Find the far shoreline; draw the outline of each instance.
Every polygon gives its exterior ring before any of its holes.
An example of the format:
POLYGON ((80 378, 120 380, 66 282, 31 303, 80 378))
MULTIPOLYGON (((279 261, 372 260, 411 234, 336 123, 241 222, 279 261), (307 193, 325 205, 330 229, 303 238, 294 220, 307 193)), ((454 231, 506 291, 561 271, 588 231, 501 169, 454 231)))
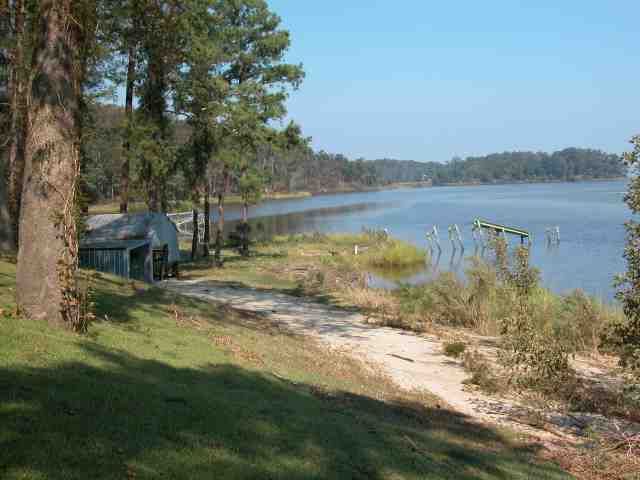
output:
POLYGON ((311 192, 307 197, 344 194, 389 191, 404 189, 421 189, 434 188, 457 187, 505 186, 510 185, 528 185, 551 184, 559 184, 564 183, 573 184, 595 182, 627 181, 628 177, 597 177, 595 178, 587 178, 568 180, 528 180, 516 181, 494 182, 468 182, 437 184, 429 184, 429 182, 406 182, 394 183, 382 186, 345 189, 335 189, 311 192))
MULTIPOLYGON (((428 182, 399 182, 381 186, 371 187, 349 188, 314 191, 271 192, 265 194, 259 204, 304 199, 315 197, 347 194, 368 193, 399 190, 404 189, 420 189, 462 187, 501 186, 516 185, 533 185, 546 184, 603 182, 616 181, 625 181, 629 177, 613 177, 609 178, 597 177, 595 178, 585 178, 569 180, 531 180, 496 182, 463 182, 457 183, 435 184, 428 182)), ((119 213, 119 205, 113 201, 91 205, 88 210, 90 215, 119 213)), ((130 213, 139 213, 147 211, 146 207, 141 201, 130 202, 130 213)), ((233 194, 225 197, 225 205, 231 207, 243 204, 238 196, 233 194)), ((189 201, 179 201, 173 211, 191 211, 187 206, 189 201)), ((212 210, 217 204, 217 199, 211 198, 212 210)))

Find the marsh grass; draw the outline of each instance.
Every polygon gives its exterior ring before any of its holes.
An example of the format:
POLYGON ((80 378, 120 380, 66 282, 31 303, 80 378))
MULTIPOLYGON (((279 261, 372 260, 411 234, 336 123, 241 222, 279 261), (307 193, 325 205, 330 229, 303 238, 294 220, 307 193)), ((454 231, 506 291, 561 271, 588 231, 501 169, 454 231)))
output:
POLYGON ((410 267, 416 265, 425 264, 427 260, 427 252, 406 242, 394 239, 390 239, 383 242, 372 245, 368 251, 360 258, 365 265, 373 268, 386 269, 394 269, 410 267))

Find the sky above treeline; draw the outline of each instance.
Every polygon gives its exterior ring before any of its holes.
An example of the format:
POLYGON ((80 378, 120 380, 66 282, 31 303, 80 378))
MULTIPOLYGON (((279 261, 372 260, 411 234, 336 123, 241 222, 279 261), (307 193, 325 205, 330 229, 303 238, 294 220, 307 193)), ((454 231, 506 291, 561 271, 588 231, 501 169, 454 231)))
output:
POLYGON ((414 0, 267 0, 292 35, 292 46, 286 60, 304 64, 307 76, 299 91, 293 93, 288 104, 290 118, 300 123, 316 149, 357 157, 445 161, 456 155, 463 157, 510 150, 555 150, 570 146, 597 148, 616 153, 626 150, 630 136, 640 132, 640 51, 637 46, 640 5, 639 0, 456 0, 448 1, 414 0))

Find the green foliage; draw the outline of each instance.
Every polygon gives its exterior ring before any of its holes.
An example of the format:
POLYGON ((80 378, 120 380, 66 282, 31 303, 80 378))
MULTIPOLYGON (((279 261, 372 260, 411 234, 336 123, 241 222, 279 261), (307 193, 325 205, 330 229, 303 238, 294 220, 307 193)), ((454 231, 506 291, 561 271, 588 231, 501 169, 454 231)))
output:
POLYGON ((555 305, 553 305, 554 325, 559 335, 568 344, 572 351, 590 351, 601 350, 601 338, 604 332, 617 322, 622 316, 617 307, 603 304, 601 301, 589 296, 580 290, 576 290, 559 299, 553 299, 555 305))
POLYGON ((174 173, 177 150, 174 143, 169 139, 163 139, 159 134, 157 124, 140 119, 132 130, 132 168, 136 175, 136 184, 144 196, 147 204, 151 210, 158 210, 163 199, 162 192, 166 187, 165 182, 174 173))
POLYGON ((466 343, 457 341, 455 342, 445 342, 443 345, 443 353, 447 356, 455 358, 460 358, 466 349, 466 343))
POLYGON ((524 298, 531 294, 537 288, 539 281, 539 271, 529 266, 529 248, 521 245, 516 248, 512 258, 509 257, 508 244, 505 238, 499 235, 495 235, 489 239, 489 246, 493 254, 493 259, 498 280, 506 286, 513 288, 517 295, 524 298))
POLYGON ((374 243, 369 246, 367 251, 362 257, 363 262, 370 267, 385 269, 386 268, 400 268, 418 264, 425 264, 427 257, 426 251, 406 242, 401 241, 394 239, 389 239, 380 243, 374 243))
POLYGON ((499 353, 499 359, 502 365, 510 371, 510 381, 517 386, 539 388, 548 391, 552 391, 564 383, 570 378, 571 372, 569 362, 570 347, 551 325, 539 325, 532 321, 528 308, 522 305, 520 311, 516 310, 511 316, 501 319, 501 349, 499 353))
MULTIPOLYGON (((627 264, 627 272, 617 280, 618 292, 617 297, 621 301, 627 321, 619 324, 615 330, 615 337, 622 364, 637 375, 640 379, 640 224, 633 219, 628 221, 626 225, 627 235, 627 243, 624 254, 627 264)), ((629 182, 628 190, 624 200, 634 215, 640 214, 640 177, 636 175, 629 182)), ((640 161, 640 136, 635 136, 631 141, 634 150, 625 154, 625 161, 636 174, 640 161)))
POLYGON ((254 169, 248 169, 243 171, 238 181, 238 186, 239 192, 243 201, 246 205, 254 205, 260 201, 264 186, 264 177, 259 172, 254 169))
MULTIPOLYGON (((424 170, 425 162, 407 162, 392 160, 384 161, 384 168, 378 161, 350 160, 343 155, 311 150, 302 134, 295 135, 296 128, 276 130, 253 135, 244 136, 255 145, 245 152, 246 161, 256 166, 264 176, 266 189, 271 192, 287 192, 298 191, 321 192, 377 187, 399 182, 421 182, 423 173, 430 179, 436 170, 424 170)), ((93 153, 89 160, 92 169, 100 170, 112 164, 119 165, 118 137, 112 134, 106 139, 88 139, 93 153)), ((118 191, 118 178, 106 175, 102 180, 89 180, 99 192, 99 199, 108 198, 113 190, 118 191)), ((588 166, 589 174, 585 173, 581 162, 572 170, 583 173, 585 178, 603 178, 624 176, 622 167, 614 171, 599 171, 596 167, 588 166)), ((191 133, 192 127, 189 120, 176 119, 173 126, 176 135, 175 142, 180 145, 191 133)), ((180 176, 175 174, 168 181, 175 186, 176 200, 189 199, 189 189, 182 188, 180 176)), ((533 177, 521 180, 563 180, 562 176, 549 175, 543 178, 533 177)), ((218 154, 211 158, 214 173, 222 162, 218 154)), ((225 133, 220 133, 217 141, 221 148, 225 148, 225 133)), ((448 183, 448 173, 441 172, 438 177, 443 179, 440 183, 448 183)), ((602 153, 600 157, 601 165, 610 165, 605 160, 610 155, 602 153)), ((237 183, 231 183, 231 192, 238 192, 237 183)), ((508 181, 510 180, 490 177, 487 181, 508 181)), ((478 177, 469 177, 469 182, 479 182, 478 177)), ((477 167, 478 172, 485 172, 484 168, 477 167)), ((111 115, 105 110, 104 116, 111 115)), ((212 133, 215 128, 210 123, 212 133)))
POLYGON ((511 265, 506 262, 502 246, 495 249, 496 257, 500 259, 498 266, 502 272, 503 287, 513 291, 515 300, 510 313, 503 317, 500 322, 501 346, 499 353, 499 359, 503 366, 510 371, 510 381, 519 386, 531 387, 552 390, 567 381, 571 373, 569 366, 570 346, 553 325, 535 322, 532 312, 536 307, 531 301, 532 293, 538 286, 539 271, 529 266, 529 249, 522 246, 517 247, 511 265))
POLYGON ((433 281, 421 286, 406 288, 404 293, 400 293, 401 310, 407 312, 412 310, 417 314, 421 314, 427 317, 427 323, 435 323, 444 325, 464 327, 473 327, 477 325, 478 319, 477 312, 474 306, 475 299, 470 296, 470 291, 464 288, 464 284, 453 272, 443 272, 433 281), (413 298, 411 303, 406 301, 413 298))
POLYGON ((510 378, 515 386, 548 390, 552 390, 570 379, 569 356, 577 352, 601 349, 601 337, 616 338, 615 333, 623 323, 619 312, 613 307, 604 305, 578 290, 566 296, 554 295, 539 286, 539 273, 529 265, 529 253, 526 247, 517 247, 511 256, 505 242, 498 237, 491 243, 494 247, 492 265, 475 258, 466 272, 466 282, 449 272, 442 273, 432 280, 420 286, 403 286, 394 293, 399 305, 399 316, 394 325, 406 329, 427 328, 433 324, 446 326, 471 328, 485 335, 499 335, 501 339, 500 359, 502 364, 510 373, 510 378))
POLYGON ((499 380, 492 373, 492 369, 486 357, 476 350, 465 350, 462 356, 462 362, 465 370, 472 375, 464 382, 476 386, 482 391, 490 394, 494 394, 500 391, 502 387, 499 380))

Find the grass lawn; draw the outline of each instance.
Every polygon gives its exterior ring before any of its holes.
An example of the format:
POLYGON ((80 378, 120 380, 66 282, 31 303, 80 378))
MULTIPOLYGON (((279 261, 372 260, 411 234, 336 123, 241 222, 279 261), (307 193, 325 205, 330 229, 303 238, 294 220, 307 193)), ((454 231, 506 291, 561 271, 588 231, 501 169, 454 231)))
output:
POLYGON ((535 448, 509 434, 470 423, 431 396, 399 393, 389 382, 339 354, 288 333, 258 316, 242 315, 229 309, 101 275, 95 281, 98 319, 85 337, 49 328, 43 324, 14 317, 15 264, 0 259, 0 479, 149 479, 153 478, 216 479, 510 479, 514 478, 553 479, 567 478, 556 466, 538 461, 535 448))
MULTIPOLYGON (((353 286, 361 285, 367 272, 389 279, 397 279, 398 274, 410 275, 421 271, 429 260, 428 253, 406 242, 394 239, 385 242, 366 234, 317 234, 276 237, 265 243, 260 242, 251 246, 251 257, 243 257, 231 248, 223 250, 224 268, 216 268, 212 257, 182 264, 181 268, 182 278, 189 280, 207 279, 225 285, 274 290, 294 295, 313 296, 316 300, 344 307, 352 307, 375 313, 365 298, 355 298, 353 286), (360 246, 359 256, 354 255, 354 245, 360 246), (323 284, 317 288, 308 288, 315 283, 323 284)), ((190 243, 183 239, 181 246, 184 251, 190 250, 190 243)))

